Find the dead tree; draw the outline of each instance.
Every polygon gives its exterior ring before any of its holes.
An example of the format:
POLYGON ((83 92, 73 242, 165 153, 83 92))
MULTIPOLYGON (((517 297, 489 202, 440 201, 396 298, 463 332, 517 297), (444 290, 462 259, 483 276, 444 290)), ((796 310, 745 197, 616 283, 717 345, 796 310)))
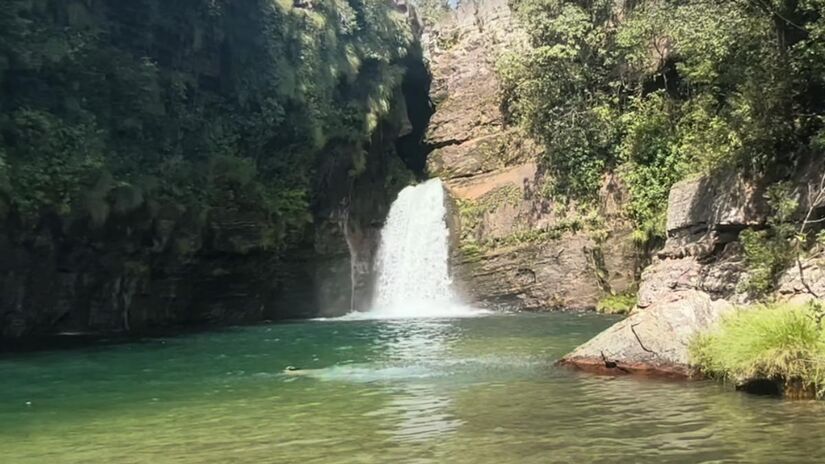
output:
POLYGON ((816 210, 825 204, 825 175, 824 173, 818 184, 810 183, 807 186, 807 212, 800 225, 794 240, 795 257, 801 283, 808 293, 817 298, 821 298, 811 287, 805 278, 801 255, 803 246, 807 240, 807 229, 809 225, 825 221, 825 218, 812 219, 816 210))

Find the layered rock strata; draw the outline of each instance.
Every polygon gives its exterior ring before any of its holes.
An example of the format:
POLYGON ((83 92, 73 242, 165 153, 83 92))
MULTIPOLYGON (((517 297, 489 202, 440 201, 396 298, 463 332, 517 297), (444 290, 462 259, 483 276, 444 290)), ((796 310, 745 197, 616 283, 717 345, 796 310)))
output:
POLYGON ((546 182, 539 164, 543 149, 518 129, 508 125, 500 107, 499 83, 495 67, 500 53, 509 50, 517 50, 525 40, 505 0, 490 0, 481 2, 462 3, 458 10, 425 33, 423 38, 433 77, 431 97, 436 107, 425 139, 432 150, 427 161, 429 174, 444 179, 453 201, 455 247, 452 259, 454 276, 468 299, 481 306, 528 310, 593 308, 604 295, 626 291, 634 281, 636 252, 630 238, 630 230, 619 214, 625 193, 614 178, 606 178, 599 205, 586 215, 578 208, 553 203, 542 192, 546 182))

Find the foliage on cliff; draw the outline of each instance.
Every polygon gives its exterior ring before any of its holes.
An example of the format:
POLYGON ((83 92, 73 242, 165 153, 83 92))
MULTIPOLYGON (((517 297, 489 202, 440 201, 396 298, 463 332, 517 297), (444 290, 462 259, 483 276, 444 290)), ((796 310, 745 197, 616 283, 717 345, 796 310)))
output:
POLYGON ((645 0, 639 1, 593 0, 511 0, 529 34, 529 47, 502 56, 498 66, 503 82, 503 101, 513 120, 521 124, 546 146, 545 166, 554 179, 554 195, 584 199, 595 195, 604 172, 617 171, 623 176, 632 194, 628 212, 644 238, 664 234, 664 212, 669 188, 676 181, 690 174, 731 167, 752 175, 773 174, 780 178, 806 157, 823 151, 825 132, 825 0, 645 0))
POLYGON ((406 16, 384 0, 242 0, 124 1, 40 0, 7 0, 0 9, 0 205, 0 210, 16 210, 21 217, 33 217, 47 208, 63 214, 84 209, 94 213, 118 188, 136 197, 170 202, 200 211, 218 207, 248 211, 270 220, 276 246, 308 222, 312 172, 320 156, 335 156, 323 150, 331 141, 351 146, 355 175, 365 146, 381 118, 388 116, 404 70, 399 64, 414 40, 406 16))

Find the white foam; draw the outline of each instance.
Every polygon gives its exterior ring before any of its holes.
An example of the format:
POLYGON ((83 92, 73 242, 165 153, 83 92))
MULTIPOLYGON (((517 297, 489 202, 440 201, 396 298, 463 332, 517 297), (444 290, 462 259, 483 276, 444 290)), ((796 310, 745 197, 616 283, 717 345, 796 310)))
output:
POLYGON ((440 179, 436 178, 415 186, 408 187, 401 191, 392 205, 385 225, 382 230, 376 263, 377 279, 374 300, 369 311, 345 316, 354 319, 389 319, 466 317, 478 315, 479 311, 461 304, 452 289, 452 281, 449 270, 449 232, 446 222, 447 211, 444 188, 440 179))

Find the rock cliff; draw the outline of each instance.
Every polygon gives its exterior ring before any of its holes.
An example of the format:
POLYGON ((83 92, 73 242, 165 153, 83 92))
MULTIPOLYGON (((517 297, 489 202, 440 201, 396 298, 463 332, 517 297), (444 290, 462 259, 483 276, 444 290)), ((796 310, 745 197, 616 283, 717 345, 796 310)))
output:
MULTIPOLYGON (((36 225, 21 223, 13 214, 0 219, 0 339, 15 339, 60 333, 103 333, 140 332, 160 327, 209 325, 344 314, 354 307, 363 307, 370 298, 371 264, 380 228, 391 201, 404 182, 388 182, 392 170, 406 171, 391 145, 376 144, 368 157, 365 176, 351 177, 349 164, 329 168, 328 177, 316 187, 325 191, 314 208, 316 218, 305 239, 283 251, 270 248, 268 218, 236 209, 191 210, 173 202, 164 203, 141 198, 125 210, 116 208, 117 195, 113 192, 106 197, 112 211, 103 224, 95 224, 90 215, 45 214, 36 225)), ((387 123, 383 136, 393 141, 399 127, 387 123)))
POLYGON ((418 147, 429 115, 429 80, 421 55, 417 19, 406 3, 268 2, 85 2, 73 0, 65 2, 14 2, 0 16, 0 274, 0 342, 63 333, 139 333, 157 328, 221 324, 301 317, 340 315, 367 305, 371 297, 372 263, 380 227, 394 197, 423 167, 423 154, 418 147))
POLYGON ((551 201, 542 193, 545 180, 540 166, 541 148, 517 128, 510 126, 500 107, 499 83, 495 68, 498 55, 505 50, 519 47, 525 40, 505 0, 462 3, 458 9, 425 33, 423 38, 432 74, 431 98, 436 107, 425 139, 431 150, 427 160, 429 174, 443 178, 454 201, 454 237, 453 271, 468 299, 485 306, 529 310, 593 308, 603 296, 627 290, 633 283, 636 269, 636 253, 630 238, 630 228, 621 219, 620 209, 625 193, 615 178, 606 178, 599 203, 589 214, 551 201))
MULTIPOLYGON (((750 276, 742 246, 739 240, 742 230, 765 228, 772 211, 765 199, 767 180, 753 181, 729 171, 677 183, 670 191, 667 220, 668 238, 665 245, 642 274, 637 307, 628 318, 618 323, 562 359, 562 364, 599 372, 626 373, 637 372, 684 376, 692 375, 688 350, 689 341, 699 333, 709 329, 735 306, 753 303, 757 300, 744 286, 750 276)), ((800 301, 813 299, 810 289, 817 295, 825 295, 825 279, 822 270, 822 257, 815 254, 804 259, 799 265, 803 268, 804 284, 797 266, 792 266, 780 275, 771 298, 780 301, 800 301)), ((811 179, 824 170, 817 163, 798 176, 797 191, 804 192, 811 179)))

